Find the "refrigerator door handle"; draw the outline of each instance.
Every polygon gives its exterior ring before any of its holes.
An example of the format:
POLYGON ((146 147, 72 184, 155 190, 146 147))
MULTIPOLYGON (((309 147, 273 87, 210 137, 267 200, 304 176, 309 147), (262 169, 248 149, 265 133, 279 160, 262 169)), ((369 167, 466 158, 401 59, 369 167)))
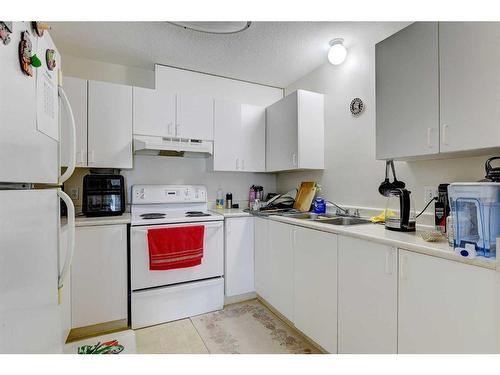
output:
POLYGON ((67 207, 68 228, 67 243, 67 252, 63 267, 58 277, 58 287, 59 289, 63 287, 63 284, 68 273, 71 265, 74 252, 75 240, 75 210, 74 205, 70 197, 60 189, 57 189, 57 193, 60 198, 64 201, 67 207))
POLYGON ((73 173, 76 165, 76 127, 73 112, 71 106, 64 90, 61 86, 58 86, 58 92, 61 99, 61 102, 65 108, 70 119, 68 129, 69 127, 69 138, 70 142, 68 162, 68 166, 64 173, 59 176, 59 185, 62 185, 65 181, 69 179, 73 173))

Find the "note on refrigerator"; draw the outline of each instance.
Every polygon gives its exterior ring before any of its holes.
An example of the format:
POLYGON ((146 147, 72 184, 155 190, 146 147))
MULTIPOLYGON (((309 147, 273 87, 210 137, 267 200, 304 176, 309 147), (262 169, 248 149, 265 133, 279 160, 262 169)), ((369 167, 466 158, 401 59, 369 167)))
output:
POLYGON ((60 57, 58 52, 48 33, 44 33, 44 36, 38 38, 37 54, 43 65, 37 69, 36 79, 37 95, 37 130, 58 141, 59 139, 59 113, 58 90, 58 72, 60 68, 60 57), (47 62, 47 50, 51 50, 55 51, 54 56, 56 60, 55 67, 52 71, 47 62))

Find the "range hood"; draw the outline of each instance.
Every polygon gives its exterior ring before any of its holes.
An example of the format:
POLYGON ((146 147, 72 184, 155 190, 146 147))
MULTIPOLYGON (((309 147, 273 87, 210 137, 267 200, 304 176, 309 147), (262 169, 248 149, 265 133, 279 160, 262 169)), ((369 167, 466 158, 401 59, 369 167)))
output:
POLYGON ((205 141, 188 139, 153 136, 146 136, 134 135, 133 137, 134 153, 141 155, 152 155, 186 157, 207 157, 213 154, 213 141, 205 141))

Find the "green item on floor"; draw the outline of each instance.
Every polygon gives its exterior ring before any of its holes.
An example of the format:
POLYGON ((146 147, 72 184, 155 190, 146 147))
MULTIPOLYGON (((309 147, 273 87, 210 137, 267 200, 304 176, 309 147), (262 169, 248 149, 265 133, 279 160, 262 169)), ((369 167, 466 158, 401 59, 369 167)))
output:
POLYGON ((94 345, 85 345, 78 347, 78 354, 118 354, 124 350, 124 346, 119 344, 118 340, 111 340, 113 341, 108 341, 101 344, 100 342, 94 345))

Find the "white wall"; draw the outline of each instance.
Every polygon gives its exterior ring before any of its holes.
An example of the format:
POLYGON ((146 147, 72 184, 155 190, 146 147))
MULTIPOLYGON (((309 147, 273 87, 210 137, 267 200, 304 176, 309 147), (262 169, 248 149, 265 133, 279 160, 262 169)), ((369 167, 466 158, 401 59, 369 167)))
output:
MULTIPOLYGON (((319 181, 323 186, 323 196, 337 203, 352 206, 383 208, 385 204, 385 198, 378 194, 378 187, 384 178, 385 162, 375 160, 375 52, 373 43, 351 45, 346 61, 340 66, 325 64, 285 89, 286 94, 300 88, 325 93, 325 170, 313 172, 298 172, 280 173, 277 178, 277 191, 286 191, 299 185, 300 181, 311 180, 319 181), (359 96, 366 105, 365 112, 358 118, 353 118, 349 111, 350 100, 359 96)), ((442 160, 402 162, 395 162, 398 178, 405 181, 408 187, 412 191, 416 210, 422 209, 424 204, 424 186, 436 186, 440 183, 458 181, 474 181, 484 177, 484 162, 487 156, 442 160)))
POLYGON ((76 57, 62 54, 62 59, 63 75, 91 80, 106 81, 121 84, 137 86, 151 88, 155 88, 155 81, 154 66, 150 70, 139 68, 120 65, 76 57))

